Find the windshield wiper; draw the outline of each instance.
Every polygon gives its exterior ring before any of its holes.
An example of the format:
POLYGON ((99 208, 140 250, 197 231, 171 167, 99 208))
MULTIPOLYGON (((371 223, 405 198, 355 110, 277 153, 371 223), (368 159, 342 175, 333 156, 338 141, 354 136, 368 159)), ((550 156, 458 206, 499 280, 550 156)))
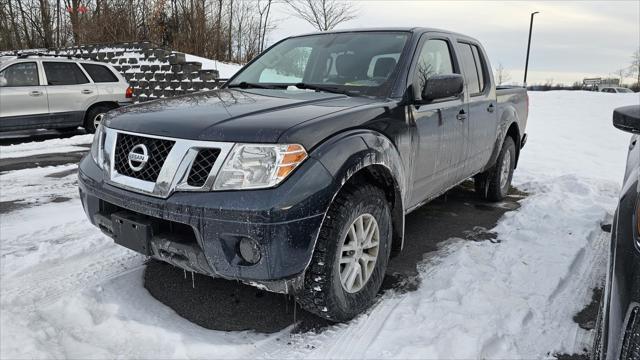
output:
POLYGON ((237 88, 246 89, 250 88, 269 89, 284 89, 289 86, 293 86, 299 89, 306 89, 310 90, 327 92, 332 93, 349 95, 350 91, 345 89, 341 89, 337 87, 327 86, 318 85, 305 83, 287 84, 271 84, 251 83, 243 81, 236 84, 231 84, 226 87, 231 88, 237 88))
POLYGON ((231 88, 239 88, 246 89, 250 88, 271 89, 276 89, 280 88, 272 85, 271 85, 256 83, 250 83, 243 81, 242 82, 235 84, 231 84, 226 87, 231 88))
POLYGON ((306 89, 318 91, 322 91, 332 93, 349 95, 350 91, 345 89, 341 89, 336 87, 325 86, 312 84, 302 83, 297 83, 292 85, 300 89, 306 89))

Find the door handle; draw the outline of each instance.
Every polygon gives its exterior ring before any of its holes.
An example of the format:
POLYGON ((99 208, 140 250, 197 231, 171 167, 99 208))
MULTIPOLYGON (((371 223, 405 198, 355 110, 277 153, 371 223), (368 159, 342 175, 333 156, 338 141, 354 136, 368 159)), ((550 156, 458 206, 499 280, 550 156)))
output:
POLYGON ((36 96, 41 96, 43 94, 42 91, 30 91, 29 94, 31 96, 38 97, 36 96))
POLYGON ((457 120, 463 121, 467 119, 467 115, 464 110, 463 108, 456 116, 457 120))
POLYGON ((487 110, 489 113, 493 113, 495 111, 495 107, 492 102, 488 107, 487 110))
POLYGON ((80 92, 83 94, 89 94, 93 93, 93 91, 89 89, 84 89, 80 92))

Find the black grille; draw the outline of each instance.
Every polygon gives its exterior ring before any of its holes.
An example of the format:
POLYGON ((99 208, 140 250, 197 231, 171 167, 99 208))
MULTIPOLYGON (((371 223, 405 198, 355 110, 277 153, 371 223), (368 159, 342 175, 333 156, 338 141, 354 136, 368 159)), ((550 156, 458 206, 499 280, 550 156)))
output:
POLYGON ((168 155, 175 142, 173 141, 132 135, 120 133, 117 136, 114 163, 115 170, 120 174, 146 181, 155 182, 168 155), (141 143, 147 147, 149 157, 147 162, 141 170, 137 171, 132 170, 128 163, 128 156, 133 147, 141 143))
POLYGON ((187 182, 188 185, 196 187, 202 187, 205 183, 212 168, 220 152, 220 149, 201 149, 195 159, 188 177, 187 182))

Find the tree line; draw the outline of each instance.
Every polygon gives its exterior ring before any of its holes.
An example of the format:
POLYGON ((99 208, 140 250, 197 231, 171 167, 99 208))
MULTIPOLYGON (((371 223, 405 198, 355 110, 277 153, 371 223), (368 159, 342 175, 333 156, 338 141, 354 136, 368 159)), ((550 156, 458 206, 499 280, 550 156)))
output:
POLYGON ((86 44, 96 44, 141 41, 149 41, 168 48, 209 58, 243 63, 249 61, 265 48, 270 34, 276 27, 273 15, 273 6, 284 6, 293 15, 305 20, 321 31, 330 30, 342 22, 352 19, 357 13, 350 2, 337 0, 32 0, 0 0, 0 50, 11 50, 45 48, 49 49, 86 44))

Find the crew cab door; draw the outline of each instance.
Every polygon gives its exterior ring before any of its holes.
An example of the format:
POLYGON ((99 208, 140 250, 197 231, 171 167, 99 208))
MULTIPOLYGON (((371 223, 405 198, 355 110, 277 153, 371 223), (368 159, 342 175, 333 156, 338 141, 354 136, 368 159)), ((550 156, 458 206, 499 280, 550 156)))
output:
POLYGON ((44 61, 42 62, 47 82, 47 88, 51 121, 54 126, 77 126, 83 123, 84 115, 87 108, 94 102, 97 97, 97 91, 95 86, 75 62, 44 61))
POLYGON ((40 84, 41 78, 37 61, 25 61, 9 65, 0 71, 0 130, 17 130, 42 127, 48 122, 49 113, 46 88, 40 84))
MULTIPOLYGON (((462 95, 433 101, 427 104, 415 105, 409 105, 410 117, 416 125, 414 170, 413 177, 412 205, 416 205, 438 194, 452 186, 460 180, 456 177, 464 163, 465 155, 465 139, 467 131, 467 124, 466 120, 467 110, 462 95)), ((413 87, 416 100, 421 98, 421 90, 430 77, 437 75, 460 73, 459 67, 455 58, 451 41, 448 37, 436 37, 424 35, 417 49, 409 80, 413 87)))
POLYGON ((470 42, 458 41, 456 45, 458 56, 465 79, 469 113, 468 117, 469 135, 467 151, 466 165, 460 176, 467 177, 474 175, 486 165, 493 151, 497 130, 497 104, 495 91, 491 84, 491 80, 484 54, 478 45, 470 42))

